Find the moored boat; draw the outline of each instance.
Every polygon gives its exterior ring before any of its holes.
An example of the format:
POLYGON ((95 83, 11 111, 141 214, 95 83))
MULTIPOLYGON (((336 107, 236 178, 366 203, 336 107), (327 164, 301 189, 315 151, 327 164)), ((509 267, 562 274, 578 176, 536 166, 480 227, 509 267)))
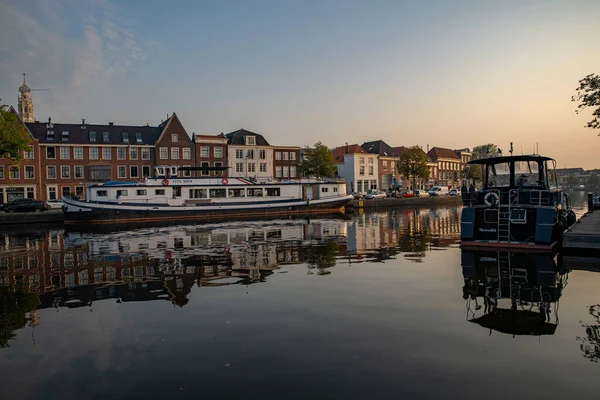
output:
POLYGON ((332 180, 256 181, 243 178, 228 177, 218 178, 178 178, 178 167, 155 167, 156 177, 146 179, 141 182, 108 182, 87 187, 85 200, 70 198, 64 198, 65 223, 101 223, 171 221, 230 219, 279 215, 327 213, 341 210, 353 197, 346 193, 346 182, 332 180))
POLYGON ((481 169, 483 188, 477 191, 463 194, 464 205, 461 222, 461 247, 466 248, 498 247, 503 248, 523 248, 531 250, 550 250, 561 244, 563 232, 577 220, 570 206, 567 194, 556 188, 555 160, 538 155, 520 155, 488 158, 470 161, 470 166, 476 166, 481 169))

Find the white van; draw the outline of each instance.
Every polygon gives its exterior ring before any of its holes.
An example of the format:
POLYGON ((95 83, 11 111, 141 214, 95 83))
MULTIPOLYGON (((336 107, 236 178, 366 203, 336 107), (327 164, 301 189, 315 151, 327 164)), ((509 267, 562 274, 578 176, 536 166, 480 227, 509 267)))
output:
POLYGON ((449 191, 447 187, 439 186, 433 186, 428 192, 429 195, 431 196, 448 195, 449 191))

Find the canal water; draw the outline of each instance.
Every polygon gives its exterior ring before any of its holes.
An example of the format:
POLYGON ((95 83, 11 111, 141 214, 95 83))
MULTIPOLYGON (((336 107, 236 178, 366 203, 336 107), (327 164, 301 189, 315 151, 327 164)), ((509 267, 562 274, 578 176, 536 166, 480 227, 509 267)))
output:
POLYGON ((551 398, 598 399, 600 385, 600 274, 582 265, 565 268, 561 256, 527 254, 461 252, 459 247, 460 207, 355 213, 344 218, 299 219, 160 227, 110 232, 79 232, 53 228, 20 228, 0 234, 0 397, 4 399, 269 398, 363 399, 368 398, 546 399, 551 398))

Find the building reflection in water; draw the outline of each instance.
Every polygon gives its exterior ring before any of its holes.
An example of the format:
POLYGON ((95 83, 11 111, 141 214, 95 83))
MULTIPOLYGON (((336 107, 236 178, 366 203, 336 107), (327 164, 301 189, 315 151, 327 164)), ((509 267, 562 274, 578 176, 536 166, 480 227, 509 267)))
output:
POLYGON ((549 254, 472 251, 462 250, 462 267, 464 280, 463 297, 466 301, 467 311, 467 320, 488 329, 491 335, 493 331, 514 335, 553 335, 559 322, 558 313, 559 300, 567 283, 568 273, 560 268, 555 255, 549 254))
POLYGON ((305 264, 309 274, 327 275, 335 265, 362 262, 382 262, 400 255, 414 261, 421 261, 431 247, 446 247, 457 243, 460 226, 458 209, 431 210, 423 209, 360 214, 351 219, 325 219, 245 222, 245 224, 185 225, 98 234, 47 229, 0 233, 0 319, 3 328, 0 345, 6 345, 13 331, 28 324, 35 326, 38 322, 35 309, 88 307, 98 300, 115 299, 119 302, 148 301, 169 301, 178 306, 184 306, 193 287, 215 287, 236 284, 248 285, 263 282, 284 265, 305 264))

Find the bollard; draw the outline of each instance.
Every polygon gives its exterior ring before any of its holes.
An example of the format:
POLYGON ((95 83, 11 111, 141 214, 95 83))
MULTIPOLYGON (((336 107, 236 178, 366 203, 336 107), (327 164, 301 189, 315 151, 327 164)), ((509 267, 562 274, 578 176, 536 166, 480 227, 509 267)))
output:
POLYGON ((593 194, 592 192, 588 192, 588 212, 591 213, 592 213, 594 209, 593 198, 593 194))

